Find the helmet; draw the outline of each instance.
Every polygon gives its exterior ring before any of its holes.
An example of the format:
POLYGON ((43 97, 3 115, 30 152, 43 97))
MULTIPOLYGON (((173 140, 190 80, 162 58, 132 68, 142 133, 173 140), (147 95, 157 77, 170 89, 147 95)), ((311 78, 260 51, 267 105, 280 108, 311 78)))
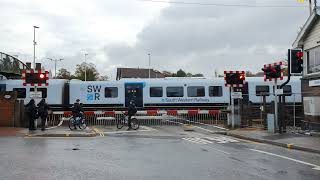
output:
POLYGON ((77 99, 76 102, 80 102, 80 99, 77 99))

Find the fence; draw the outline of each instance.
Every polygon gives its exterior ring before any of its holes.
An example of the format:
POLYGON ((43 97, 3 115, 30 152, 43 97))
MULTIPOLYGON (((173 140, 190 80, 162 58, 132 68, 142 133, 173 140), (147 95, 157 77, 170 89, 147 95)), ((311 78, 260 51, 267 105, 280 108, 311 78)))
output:
MULTIPOLYGON (((268 113, 274 114, 274 95, 266 96, 256 96, 256 94, 249 94, 250 97, 255 97, 253 102, 248 98, 248 94, 243 94, 243 99, 235 100, 236 108, 235 114, 236 113, 241 115, 241 127, 266 127, 267 122, 266 118, 268 113)), ((303 121, 304 116, 303 107, 301 100, 301 94, 293 94, 292 92, 291 96, 287 96, 284 105, 281 109, 280 103, 278 106, 279 111, 279 118, 281 113, 285 123, 284 126, 300 126, 303 121)))
MULTIPOLYGON (((219 110, 148 110, 146 111, 138 111, 135 116, 139 121, 140 125, 176 125, 180 123, 188 124, 213 125, 226 126, 228 117, 227 113, 219 110)), ((106 126, 111 125, 115 125, 118 120, 123 116, 125 112, 119 111, 89 111, 85 112, 85 116, 87 125, 102 125, 106 126)), ((54 112, 48 116, 48 126, 52 126, 63 125, 67 124, 72 115, 71 111, 66 111, 64 112, 54 112)))

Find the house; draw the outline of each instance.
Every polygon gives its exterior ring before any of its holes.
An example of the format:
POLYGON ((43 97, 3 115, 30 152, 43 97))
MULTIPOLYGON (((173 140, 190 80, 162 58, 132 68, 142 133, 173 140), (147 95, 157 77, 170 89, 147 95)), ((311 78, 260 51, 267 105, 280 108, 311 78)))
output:
POLYGON ((150 77, 149 76, 149 69, 133 68, 117 68, 117 75, 116 79, 119 80, 122 78, 163 78, 165 77, 162 73, 156 70, 152 69, 150 69, 150 77))
POLYGON ((301 48, 303 51, 303 74, 302 79, 301 90, 303 98, 304 112, 304 123, 311 126, 309 128, 320 130, 320 7, 316 7, 313 11, 302 28, 293 44, 293 48, 301 48))

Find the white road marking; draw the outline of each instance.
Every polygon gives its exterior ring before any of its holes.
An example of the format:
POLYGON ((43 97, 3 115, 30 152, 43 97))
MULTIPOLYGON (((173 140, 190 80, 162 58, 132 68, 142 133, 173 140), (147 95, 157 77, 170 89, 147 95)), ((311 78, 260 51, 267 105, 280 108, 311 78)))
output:
POLYGON ((145 126, 141 126, 146 129, 142 130, 138 130, 126 131, 127 130, 119 131, 105 132, 102 133, 109 134, 113 134, 126 133, 141 132, 142 132, 156 131, 156 129, 149 127, 145 126))
POLYGON ((229 143, 238 142, 240 141, 227 137, 222 136, 219 136, 215 137, 206 137, 204 138, 209 140, 216 141, 218 142, 216 143, 229 143))
POLYGON ((320 166, 318 165, 317 165, 310 163, 295 159, 280 155, 264 151, 255 149, 250 149, 250 150, 261 153, 273 156, 278 157, 289 160, 299 163, 310 166, 314 166, 313 167, 312 169, 316 170, 320 170, 320 166))
POLYGON ((203 139, 195 137, 190 137, 192 138, 182 138, 182 139, 192 142, 200 144, 209 144, 213 143, 213 142, 205 140, 206 139, 203 139))

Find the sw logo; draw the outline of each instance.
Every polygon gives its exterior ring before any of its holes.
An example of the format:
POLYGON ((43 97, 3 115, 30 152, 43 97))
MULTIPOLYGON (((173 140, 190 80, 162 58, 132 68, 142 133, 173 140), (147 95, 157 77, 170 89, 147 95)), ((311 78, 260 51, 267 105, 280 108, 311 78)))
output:
POLYGON ((100 100, 100 96, 101 86, 97 86, 89 85, 87 87, 87 92, 88 92, 87 96, 87 100, 89 101, 100 100))

